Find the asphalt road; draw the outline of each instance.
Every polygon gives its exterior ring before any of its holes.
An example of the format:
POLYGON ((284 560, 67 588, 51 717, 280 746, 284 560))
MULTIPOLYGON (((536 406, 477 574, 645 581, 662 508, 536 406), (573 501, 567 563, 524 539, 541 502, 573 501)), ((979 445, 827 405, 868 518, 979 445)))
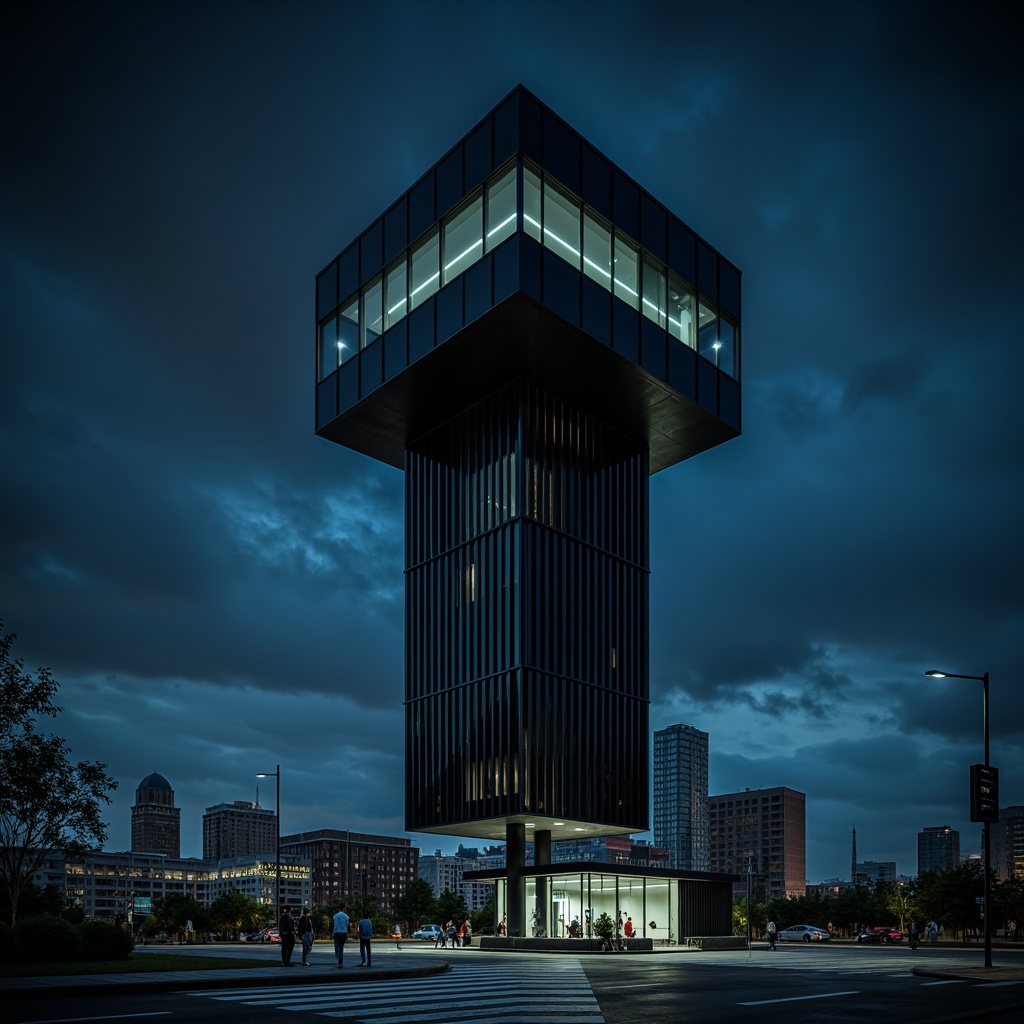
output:
MULTIPOLYGON (((6 998, 0 1018, 7 1024, 67 1024, 96 1021, 149 1022, 298 1022, 319 1018, 339 1024, 436 1024, 471 1021, 480 1024, 698 1024, 793 1019, 802 1023, 926 1020, 931 1024, 989 1019, 1024 1020, 1024 981, 998 984, 923 978, 910 973, 914 964, 940 958, 930 952, 914 954, 905 947, 817 947, 733 953, 677 953, 648 956, 614 955, 584 957, 485 954, 473 949, 452 951, 407 947, 392 959, 409 964, 423 957, 444 957, 453 967, 443 975, 342 984, 247 986, 243 971, 235 988, 166 993, 135 989, 104 996, 6 998)), ((978 957, 959 953, 961 963, 973 962, 978 957)), ((942 954, 949 963, 959 954, 942 954)))

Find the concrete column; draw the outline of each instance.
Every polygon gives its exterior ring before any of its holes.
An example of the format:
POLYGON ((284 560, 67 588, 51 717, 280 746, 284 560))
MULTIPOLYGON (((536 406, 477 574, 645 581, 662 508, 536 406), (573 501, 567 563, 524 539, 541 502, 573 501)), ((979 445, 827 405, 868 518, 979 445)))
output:
MULTIPOLYGON (((536 876, 536 906, 539 921, 545 937, 551 937, 551 908, 549 878, 536 876)), ((534 834, 534 860, 535 866, 551 865, 551 835, 550 830, 536 830, 534 834)))
POLYGON ((506 932, 508 936, 525 937, 527 933, 525 898, 525 882, 523 874, 526 858, 525 826, 521 823, 507 823, 506 828, 507 911, 506 932))

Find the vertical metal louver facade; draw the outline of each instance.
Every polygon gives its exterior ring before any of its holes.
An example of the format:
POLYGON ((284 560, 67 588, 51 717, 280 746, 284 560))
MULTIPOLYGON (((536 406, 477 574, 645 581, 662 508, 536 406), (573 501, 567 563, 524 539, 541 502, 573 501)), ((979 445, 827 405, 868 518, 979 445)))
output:
POLYGON ((618 831, 643 829, 648 815, 648 448, 525 379, 517 379, 406 447, 407 828, 442 832, 464 823, 468 835, 502 834, 509 818, 590 822, 618 831))

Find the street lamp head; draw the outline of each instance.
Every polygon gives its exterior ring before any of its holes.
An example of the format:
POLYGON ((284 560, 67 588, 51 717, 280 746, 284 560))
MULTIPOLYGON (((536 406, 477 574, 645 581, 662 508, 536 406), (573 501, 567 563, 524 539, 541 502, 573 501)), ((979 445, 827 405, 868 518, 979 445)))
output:
POLYGON ((927 677, 940 678, 945 678, 947 674, 943 672, 936 670, 929 670, 924 673, 927 677))

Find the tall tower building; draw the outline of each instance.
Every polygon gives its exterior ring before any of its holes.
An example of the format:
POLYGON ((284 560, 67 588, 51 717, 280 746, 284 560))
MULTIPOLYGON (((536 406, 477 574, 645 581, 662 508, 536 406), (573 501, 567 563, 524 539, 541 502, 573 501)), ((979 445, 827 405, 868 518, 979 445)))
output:
MULTIPOLYGON (((549 865, 551 839, 644 832, 649 825, 648 562, 648 476, 740 434, 740 273, 733 265, 526 90, 519 86, 316 276, 316 430, 320 436, 406 471, 406 829, 507 842, 508 934, 526 935, 526 841, 533 839, 536 865, 549 865)), ((539 876, 531 898, 542 917, 551 913, 547 882, 539 876)))
POLYGON ((237 800, 230 804, 224 803, 207 808, 203 818, 203 859, 215 861, 227 858, 251 855, 275 854, 277 842, 277 822, 275 813, 253 802, 237 800))
POLYGON ((918 875, 930 870, 939 871, 952 870, 960 866, 960 853, 959 832, 948 826, 927 827, 918 833, 918 875))
POLYGON ((174 806, 174 793, 168 781, 161 775, 154 771, 140 782, 136 790, 136 802, 131 808, 131 848, 133 852, 159 853, 174 858, 180 858, 180 809, 174 806))
POLYGON ((669 867, 680 869, 705 871, 709 869, 708 792, 708 734, 688 725, 677 724, 654 733, 653 814, 654 846, 669 850, 669 867))
POLYGON ((1001 808, 999 812, 999 821, 991 826, 992 842, 992 862, 994 875, 1003 880, 1014 878, 1024 878, 1024 805, 1001 808))
MULTIPOLYGON (((710 870, 747 874, 749 864, 753 890, 764 898, 799 896, 806 894, 806 795, 783 786, 769 789, 742 791, 709 798, 710 844, 710 870)), ((738 888, 745 889, 745 879, 738 888)))

